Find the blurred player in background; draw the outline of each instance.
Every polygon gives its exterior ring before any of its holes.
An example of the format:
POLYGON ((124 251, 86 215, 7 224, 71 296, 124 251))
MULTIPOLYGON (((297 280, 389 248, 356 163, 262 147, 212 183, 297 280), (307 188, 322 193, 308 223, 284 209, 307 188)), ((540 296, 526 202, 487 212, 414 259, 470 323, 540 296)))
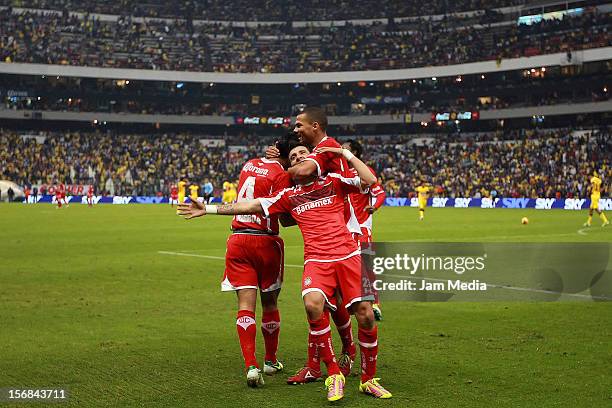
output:
MULTIPOLYGON (((178 183, 178 204, 180 204, 184 202, 185 201, 187 184, 188 184, 186 177, 181 177, 181 178, 178 183)), ((178 213, 178 208, 177 210, 177 215, 178 213)))
POLYGON ((419 215, 419 220, 424 220, 425 209, 427 205, 427 201, 430 196, 432 190, 432 186, 426 182, 425 178, 421 178, 420 185, 416 187, 416 191, 418 199, 419 215))
POLYGON ((587 222, 583 225, 586 227, 591 227, 592 222, 593 210, 597 211, 602 221, 602 227, 606 226, 610 224, 606 216, 603 212, 599 207, 599 202, 601 195, 601 190, 602 180, 595 170, 590 180, 590 186, 591 196, 590 194, 591 203, 589 208, 589 212, 587 222))
POLYGON ((92 207, 93 205, 93 196, 94 190, 93 185, 90 184, 88 187, 87 194, 87 203, 89 207, 92 207))
POLYGON ((24 194, 25 198, 24 202, 25 204, 29 204, 30 189, 29 186, 26 185, 24 188, 24 194))
POLYGON ((198 197, 198 192, 200 187, 196 184, 190 184, 189 189, 190 192, 189 197, 192 201, 197 201, 198 197))
POLYGON ((233 183, 229 181, 225 181, 223 184, 223 191, 222 202, 225 204, 231 203, 235 201, 237 197, 237 195, 236 184, 233 183))
POLYGON ((177 186, 173 185, 171 187, 169 204, 172 206, 174 206, 174 204, 178 204, 178 190, 177 186))
MULTIPOLYGON (((355 211, 356 217, 360 225, 361 231, 361 235, 353 234, 360 244, 362 252, 370 251, 373 240, 372 230, 373 228, 373 218, 372 214, 378 210, 385 202, 386 194, 378 182, 377 182, 370 187, 370 194, 351 194, 350 199, 355 211)), ((361 159, 363 150, 362 146, 358 141, 349 139, 342 144, 343 148, 348 150, 358 158, 361 159)), ((382 312, 380 306, 380 301, 378 295, 378 291, 374 291, 375 297, 373 309, 376 320, 382 320, 382 312)), ((349 163, 350 171, 353 176, 357 176, 356 170, 349 163)), ((374 170, 368 166, 368 168, 375 177, 377 176, 374 170)))
POLYGON ((203 188, 203 195, 204 203, 208 204, 209 203, 210 203, 213 197, 213 194, 214 188, 210 180, 205 178, 205 182, 203 188))
POLYGON ((65 197, 65 187, 64 183, 61 183, 57 186, 56 191, 56 195, 57 209, 61 208, 63 204, 66 204, 65 197))

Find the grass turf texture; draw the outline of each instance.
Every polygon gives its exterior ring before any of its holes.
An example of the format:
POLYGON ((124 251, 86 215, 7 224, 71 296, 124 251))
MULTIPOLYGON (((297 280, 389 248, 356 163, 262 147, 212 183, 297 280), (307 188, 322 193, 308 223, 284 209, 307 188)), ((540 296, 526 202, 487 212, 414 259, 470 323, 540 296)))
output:
MULTIPOLYGON (((224 263, 221 259, 159 254, 159 250, 223 258, 230 217, 212 217, 185 222, 166 205, 102 205, 92 208, 76 204, 59 211, 50 205, 2 204, 0 214, 0 387, 31 388, 66 387, 71 399, 60 406, 142 406, 153 407, 224 406, 326 406, 323 382, 296 387, 285 385, 285 378, 305 362, 307 327, 299 293, 300 268, 287 268, 280 303, 282 323, 279 355, 287 372, 267 379, 263 389, 247 389, 234 324, 236 308, 235 295, 218 291, 224 263)), ((389 302, 383 305, 384 320, 380 325, 379 376, 395 397, 389 401, 376 401, 357 392, 358 377, 349 377, 343 406, 450 407, 531 406, 546 407, 611 406, 610 370, 612 358, 612 304, 608 302, 532 303, 411 303, 389 302)), ((587 211, 476 209, 427 209, 425 222, 417 222, 417 209, 383 208, 375 217, 376 240, 449 241, 514 241, 561 242, 611 241, 612 228, 600 228, 597 217, 592 228, 579 233, 587 211), (523 215, 530 218, 529 226, 519 224, 523 215)), ((287 264, 301 265, 303 253, 298 229, 283 230, 287 264)), ((262 334, 258 331, 258 357, 263 357, 262 334)), ((13 406, 42 406, 34 403, 20 403, 13 406)))

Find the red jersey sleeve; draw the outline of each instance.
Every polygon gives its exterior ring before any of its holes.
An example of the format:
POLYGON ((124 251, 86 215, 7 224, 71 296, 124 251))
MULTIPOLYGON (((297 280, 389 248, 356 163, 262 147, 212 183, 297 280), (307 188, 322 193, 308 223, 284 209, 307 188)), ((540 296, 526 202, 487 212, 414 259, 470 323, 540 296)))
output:
POLYGON ((386 194, 382 188, 379 183, 375 183, 374 185, 370 187, 370 194, 371 196, 374 200, 373 207, 377 209, 381 207, 384 203, 386 196, 386 194))
POLYGON ((336 173, 331 173, 327 176, 334 180, 334 182, 338 187, 345 194, 362 194, 370 192, 368 188, 362 189, 361 179, 357 176, 348 178, 336 173))
POLYGON ((288 197, 288 193, 293 189, 286 188, 276 192, 271 195, 266 197, 262 197, 258 198, 263 209, 265 216, 269 217, 270 215, 282 213, 288 213, 291 211, 290 204, 288 197))

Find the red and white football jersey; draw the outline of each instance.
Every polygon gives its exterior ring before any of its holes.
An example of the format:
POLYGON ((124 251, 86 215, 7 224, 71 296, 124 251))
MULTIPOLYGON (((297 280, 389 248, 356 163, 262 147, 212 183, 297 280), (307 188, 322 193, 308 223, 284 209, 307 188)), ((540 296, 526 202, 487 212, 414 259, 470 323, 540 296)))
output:
MULTIPOLYGON (((248 161, 243 167, 240 174, 238 189, 237 202, 246 201, 261 197, 269 196, 276 191, 282 190, 292 185, 291 179, 280 163, 276 161, 263 158, 257 158, 248 161)), ((258 230, 273 234, 278 234, 279 230, 278 219, 276 215, 268 217, 257 214, 249 215, 235 215, 231 226, 232 230, 247 229, 258 230)))
MULTIPOLYGON (((329 173, 335 173, 347 178, 355 177, 350 171, 348 163, 345 158, 336 154, 330 152, 322 153, 316 150, 321 147, 332 147, 341 148, 341 145, 333 138, 326 136, 319 143, 312 151, 312 152, 306 159, 314 162, 317 166, 317 171, 319 176, 325 176, 329 173)), ((353 233, 361 234, 361 230, 351 201, 347 196, 345 204, 345 220, 348 230, 353 233)))
POLYGON ((324 176, 330 173, 335 173, 345 177, 350 178, 349 167, 348 163, 345 158, 330 152, 322 153, 317 151, 318 148, 325 147, 341 148, 341 145, 333 138, 326 136, 320 141, 318 145, 314 147, 311 154, 306 159, 314 162, 317 166, 318 176, 324 176))
MULTIPOLYGON (((369 194, 351 194, 350 199, 354 209, 357 220, 359 223, 360 227, 369 229, 371 233, 372 227, 372 214, 364 210, 366 206, 370 205, 376 208, 380 208, 383 204, 386 197, 386 194, 378 182, 377 182, 371 186, 369 194)), ((353 177, 358 177, 357 172, 353 167, 349 170, 353 177)), ((369 165, 368 167, 372 174, 376 177, 376 173, 369 165)))
POLYGON ((330 173, 325 177, 321 177, 316 181, 308 185, 300 185, 284 189, 271 196, 259 199, 266 216, 282 213, 290 213, 300 228, 304 242, 304 253, 305 263, 312 261, 328 262, 345 259, 360 253, 358 245, 352 238, 352 234, 348 231, 344 217, 344 201, 348 194, 361 192, 361 181, 358 177, 352 178, 347 178, 335 173, 330 173))

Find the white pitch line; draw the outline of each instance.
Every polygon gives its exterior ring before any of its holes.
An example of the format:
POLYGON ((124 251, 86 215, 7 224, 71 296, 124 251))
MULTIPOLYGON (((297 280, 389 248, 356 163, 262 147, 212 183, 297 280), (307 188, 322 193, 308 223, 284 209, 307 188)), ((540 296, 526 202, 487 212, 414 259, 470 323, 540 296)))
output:
MULTIPOLYGON (((608 300, 612 300, 612 297, 601 296, 597 296, 578 294, 574 294, 562 292, 519 287, 515 287, 507 285, 501 285, 482 282, 489 286, 496 288, 520 291, 532 292, 536 293, 555 294, 566 295, 566 296, 582 298, 591 299, 608 300)), ((407 276, 384 274, 387 276, 403 279, 415 279, 435 281, 446 282, 451 279, 428 278, 415 276, 407 276)))
POLYGON ((589 235, 584 231, 586 231, 590 228, 582 228, 577 231, 578 234, 586 236, 587 235, 589 235))
MULTIPOLYGON (((163 251, 158 251, 158 254, 179 256, 194 257, 200 258, 220 260, 225 260, 225 257, 195 254, 179 252, 163 251)), ((303 269, 303 265, 285 264, 284 266, 286 267, 303 269)))

